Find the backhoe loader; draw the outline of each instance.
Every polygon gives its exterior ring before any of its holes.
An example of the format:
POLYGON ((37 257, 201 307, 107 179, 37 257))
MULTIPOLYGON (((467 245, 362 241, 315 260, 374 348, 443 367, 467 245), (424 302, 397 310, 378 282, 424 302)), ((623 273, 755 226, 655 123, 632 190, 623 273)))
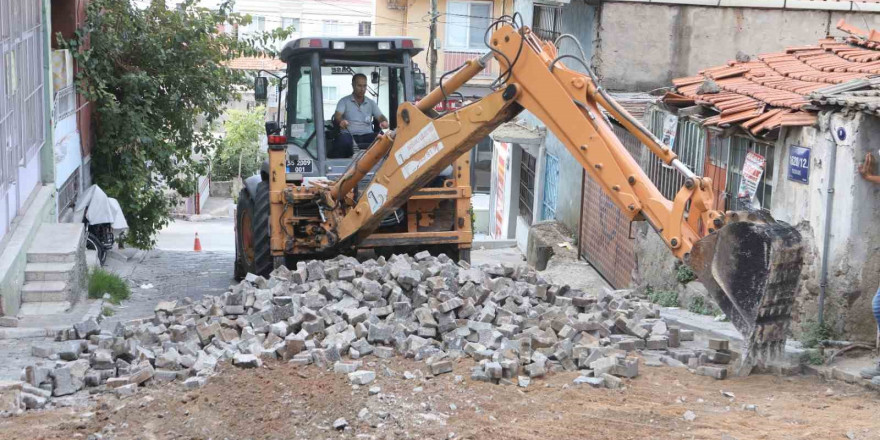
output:
MULTIPOLYGON (((370 144, 355 144, 353 149, 343 151, 333 148, 335 139, 343 134, 343 129, 331 119, 338 100, 351 92, 352 75, 363 74, 368 80, 367 95, 388 119, 392 130, 398 126, 394 116, 402 102, 416 100, 426 94, 425 76, 411 59, 422 50, 417 39, 407 37, 302 37, 286 43, 279 57, 286 65, 284 75, 263 71, 255 79, 254 90, 256 101, 268 101, 269 79, 265 75, 274 76, 281 91, 277 96, 278 117, 266 124, 267 140, 272 150, 287 153, 283 181, 292 187, 306 187, 337 179, 345 173, 370 144)), ((408 198, 407 202, 386 213, 369 237, 359 243, 358 249, 372 248, 379 254, 403 253, 423 249, 468 261, 473 235, 469 212, 471 207, 470 156, 463 155, 408 198)), ((268 163, 259 173, 247 179, 239 197, 236 213, 236 245, 235 278, 240 279, 249 272, 266 276, 280 260, 290 264, 299 259, 332 256, 338 249, 323 251, 308 240, 301 240, 310 232, 301 228, 294 234, 301 239, 269 243, 269 225, 280 225, 274 212, 270 223, 268 163)), ((318 204, 299 204, 293 205, 291 214, 298 219, 315 219, 321 216, 318 204)), ((354 188, 354 196, 358 196, 372 177, 368 172, 354 188)), ((373 132, 381 131, 378 122, 374 121, 373 132)))
MULTIPOLYGON (((396 108, 396 128, 381 134, 337 180, 291 184, 290 158, 283 146, 270 146, 268 168, 263 180, 268 190, 268 199, 256 202, 268 204, 268 225, 259 225, 269 241, 275 266, 285 263, 285 251, 298 247, 323 255, 348 252, 365 242, 380 223, 464 154, 482 137, 526 109, 543 122, 617 205, 632 221, 646 221, 661 237, 675 256, 690 265, 746 341, 737 372, 747 375, 755 365, 767 365, 782 354, 802 263, 801 237, 795 229, 760 212, 725 213, 716 209, 710 179, 696 175, 676 158, 676 154, 634 119, 602 88, 583 56, 559 55, 555 42, 544 41, 507 15, 492 24, 486 33, 487 54, 464 64, 418 102, 403 102, 396 108), (599 108, 606 110, 663 162, 685 176, 685 182, 672 201, 664 198, 613 132, 599 108), (480 71, 494 57, 503 71, 488 96, 454 111, 439 116, 431 109, 480 71), (372 172, 372 177, 363 191, 355 191, 363 178, 372 172), (579 63, 586 73, 569 68, 563 60, 579 63)), ((457 166, 454 173, 465 172, 457 166)))

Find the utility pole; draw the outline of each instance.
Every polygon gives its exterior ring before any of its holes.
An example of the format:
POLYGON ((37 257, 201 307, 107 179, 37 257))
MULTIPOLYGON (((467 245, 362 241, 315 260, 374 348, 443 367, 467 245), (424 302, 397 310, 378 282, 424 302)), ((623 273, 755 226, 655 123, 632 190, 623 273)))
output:
POLYGON ((431 18, 430 25, 429 48, 428 54, 429 78, 429 90, 432 90, 437 87, 437 76, 436 72, 437 60, 437 51, 436 44, 437 34, 438 4, 438 0, 431 0, 431 18))

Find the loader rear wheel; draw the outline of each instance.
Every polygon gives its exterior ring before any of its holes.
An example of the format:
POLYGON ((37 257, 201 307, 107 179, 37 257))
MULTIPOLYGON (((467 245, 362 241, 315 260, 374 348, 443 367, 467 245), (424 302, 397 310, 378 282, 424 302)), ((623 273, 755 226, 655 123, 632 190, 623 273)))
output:
POLYGON ((263 181, 258 184, 255 197, 252 198, 246 189, 241 190, 237 209, 236 228, 237 233, 236 242, 236 259, 235 274, 237 279, 241 279, 248 273, 268 277, 273 268, 273 262, 270 245, 269 220, 269 191, 268 182, 263 181))

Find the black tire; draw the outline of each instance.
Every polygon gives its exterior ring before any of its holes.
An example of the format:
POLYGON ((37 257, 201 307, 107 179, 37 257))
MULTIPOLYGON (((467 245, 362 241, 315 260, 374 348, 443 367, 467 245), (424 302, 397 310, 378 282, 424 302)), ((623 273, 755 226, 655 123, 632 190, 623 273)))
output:
POLYGON ((89 249, 96 250, 97 254, 98 261, 100 266, 104 266, 107 258, 107 253, 97 236, 93 233, 89 233, 87 239, 86 247, 89 249))
POLYGON ((235 275, 243 277, 248 273, 252 273, 266 277, 273 271, 273 262, 270 245, 269 218, 270 204, 268 182, 262 181, 258 185, 255 199, 251 197, 247 190, 243 189, 240 195, 236 218, 237 231, 236 244, 236 254, 237 252, 235 275), (245 239, 249 231, 250 243, 245 239))
MULTIPOLYGON (((245 204, 249 203, 252 205, 246 189, 242 188, 239 194, 235 215, 235 249, 234 272, 234 278, 237 282, 243 280, 247 274, 247 268, 244 259, 244 253, 242 249, 242 229, 241 216, 243 211, 249 208, 244 208, 245 204)), ((250 209, 252 213, 252 207, 250 209)))

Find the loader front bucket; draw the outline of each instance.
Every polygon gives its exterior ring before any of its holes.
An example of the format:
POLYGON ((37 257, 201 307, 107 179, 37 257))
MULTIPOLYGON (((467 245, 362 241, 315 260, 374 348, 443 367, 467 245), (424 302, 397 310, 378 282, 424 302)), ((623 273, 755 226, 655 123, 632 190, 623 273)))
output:
POLYGON ((803 250, 800 233, 789 225, 776 221, 764 212, 740 212, 727 214, 727 224, 719 230, 697 242, 686 261, 727 316, 744 337, 742 357, 732 374, 747 376, 755 365, 767 367, 781 360, 802 265, 803 250))

